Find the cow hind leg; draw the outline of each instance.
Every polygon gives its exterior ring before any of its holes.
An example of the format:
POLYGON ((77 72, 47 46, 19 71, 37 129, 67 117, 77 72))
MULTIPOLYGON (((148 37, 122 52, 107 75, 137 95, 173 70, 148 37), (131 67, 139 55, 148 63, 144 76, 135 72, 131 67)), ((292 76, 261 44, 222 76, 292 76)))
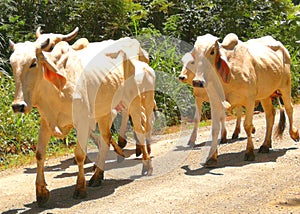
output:
POLYGON ((244 124, 244 128, 247 135, 247 146, 246 148, 244 160, 247 161, 253 161, 255 160, 254 147, 252 139, 253 123, 252 123, 254 111, 254 102, 249 102, 247 106, 246 107, 246 114, 244 124))
POLYGON ((81 199, 86 197, 86 183, 84 173, 84 163, 86 156, 85 152, 82 149, 79 143, 77 143, 75 150, 75 160, 78 166, 78 173, 76 185, 75 190, 73 194, 73 198, 77 199, 81 199))
POLYGON ((232 139, 238 139, 240 132, 241 121, 242 111, 242 107, 240 106, 239 105, 236 109, 236 116, 237 116, 235 129, 232 135, 232 139))
POLYGON ((102 117, 98 120, 97 120, 99 128, 100 134, 100 150, 97 156, 95 171, 93 175, 89 181, 88 185, 92 187, 96 187, 101 185, 104 178, 104 174, 105 160, 106 160, 109 149, 111 143, 115 147, 117 147, 117 143, 116 142, 112 142, 113 141, 110 129, 112 124, 112 118, 111 114, 105 115, 107 116, 102 117))
POLYGON ((294 141, 298 142, 299 140, 299 132, 297 128, 293 125, 293 107, 291 101, 290 92, 287 92, 283 90, 280 90, 281 94, 282 92, 282 97, 284 104, 285 109, 288 116, 289 122, 289 132, 290 136, 294 141))
POLYGON ((148 176, 152 175, 153 169, 152 162, 150 156, 147 151, 146 144, 145 132, 146 132, 145 128, 147 120, 145 113, 144 115, 143 113, 141 105, 140 106, 141 101, 139 97, 136 97, 132 103, 130 107, 130 114, 132 119, 133 125, 134 130, 138 139, 139 145, 142 151, 143 156, 142 159, 143 166, 142 171, 142 175, 148 175, 148 176))
POLYGON ((126 135, 127 125, 129 117, 128 113, 124 110, 122 113, 122 117, 120 131, 118 138, 118 145, 121 147, 119 148, 124 148, 127 144, 126 135))
POLYGON ((268 98, 260 101, 263 107, 265 114, 266 124, 266 128, 265 139, 263 143, 258 152, 261 153, 268 153, 270 148, 272 147, 272 141, 271 139, 272 135, 272 131, 274 123, 275 115, 275 111, 274 107, 272 103, 272 99, 270 98, 268 98))

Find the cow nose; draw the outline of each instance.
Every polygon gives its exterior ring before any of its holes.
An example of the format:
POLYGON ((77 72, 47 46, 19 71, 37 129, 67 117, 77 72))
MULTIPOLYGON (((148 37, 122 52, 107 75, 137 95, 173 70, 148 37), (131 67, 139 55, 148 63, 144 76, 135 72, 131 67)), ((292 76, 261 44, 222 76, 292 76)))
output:
POLYGON ((12 105, 12 110, 13 108, 14 113, 24 113, 25 111, 25 107, 27 106, 26 103, 16 103, 12 105))
POLYGON ((192 84, 193 82, 193 87, 198 87, 203 88, 205 86, 206 82, 203 80, 193 80, 192 84))
POLYGON ((186 78, 186 76, 185 75, 181 75, 178 77, 180 81, 184 81, 186 78))

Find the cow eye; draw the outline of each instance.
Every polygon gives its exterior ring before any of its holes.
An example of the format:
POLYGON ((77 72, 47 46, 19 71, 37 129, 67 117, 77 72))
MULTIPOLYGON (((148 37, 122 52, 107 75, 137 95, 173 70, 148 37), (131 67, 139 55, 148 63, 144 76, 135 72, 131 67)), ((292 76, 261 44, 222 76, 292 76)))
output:
POLYGON ((193 61, 190 63, 193 65, 196 63, 193 61))
POLYGON ((215 51, 214 53, 214 48, 213 48, 210 53, 210 55, 214 55, 215 51))
POLYGON ((36 67, 37 64, 36 61, 33 61, 31 65, 30 64, 30 68, 36 67))

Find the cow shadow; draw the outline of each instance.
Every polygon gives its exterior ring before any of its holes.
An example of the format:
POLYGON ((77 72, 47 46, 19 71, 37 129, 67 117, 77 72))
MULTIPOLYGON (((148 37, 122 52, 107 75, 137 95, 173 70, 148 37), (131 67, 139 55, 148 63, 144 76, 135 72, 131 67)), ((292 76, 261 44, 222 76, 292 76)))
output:
MULTIPOLYGON (((177 147, 173 150, 175 151, 179 151, 194 150, 200 150, 202 146, 203 147, 211 144, 211 141, 203 141, 203 142, 196 144, 191 144, 181 145, 175 146, 177 147)), ((247 139, 247 137, 239 137, 241 138, 231 139, 227 139, 227 141, 225 142, 219 142, 218 145, 221 145, 232 144, 236 142, 242 141, 247 139)))
POLYGON ((109 179, 103 181, 102 186, 98 187, 87 187, 87 197, 84 199, 73 199, 72 196, 75 189, 75 185, 60 188, 56 189, 50 191, 50 198, 46 205, 42 207, 38 207, 37 202, 33 202, 29 204, 24 204, 25 208, 21 208, 5 211, 2 213, 5 214, 21 213, 19 212, 33 214, 42 212, 47 211, 47 213, 51 213, 51 210, 59 208, 61 209, 70 208, 82 202, 87 201, 93 200, 109 196, 109 195, 113 194, 118 187, 128 184, 134 180, 121 180, 109 179))
MULTIPOLYGON (((141 158, 138 157, 136 158, 125 159, 121 158, 119 160, 121 160, 119 163, 118 158, 118 155, 113 151, 109 151, 108 157, 106 161, 105 167, 106 171, 117 168, 121 168, 132 167, 136 165, 138 165, 142 163, 141 158)), ((61 160, 60 163, 53 165, 45 166, 44 171, 47 172, 55 172, 62 171, 62 173, 61 174, 56 176, 55 178, 63 178, 68 177, 77 176, 77 171, 75 172, 66 172, 66 168, 67 169, 71 166, 77 166, 74 157, 63 160, 61 160)), ((86 162, 85 160, 85 165, 88 164, 93 163, 96 159, 98 152, 91 152, 89 153, 88 154, 86 162)), ((37 170, 37 167, 33 167, 31 168, 25 168, 24 171, 25 174, 35 174, 37 170)), ((84 168, 85 172, 86 173, 93 172, 93 166, 89 166, 84 168)), ((131 154, 135 153, 135 149, 127 149, 123 151, 125 151, 129 154, 131 154)))
POLYGON ((271 149, 269 153, 261 154, 263 153, 258 153, 258 148, 254 151, 256 155, 254 161, 244 161, 244 159, 245 151, 243 151, 235 153, 231 153, 223 154, 218 156, 218 166, 213 168, 209 168, 202 166, 200 168, 194 169, 190 169, 190 165, 185 165, 181 167, 181 168, 185 170, 185 174, 191 176, 199 176, 207 174, 218 175, 223 175, 222 173, 218 173, 212 172, 213 170, 228 167, 241 167, 252 164, 261 163, 276 162, 277 159, 285 155, 287 151, 291 150, 295 150, 299 148, 293 147, 290 148, 288 148, 272 150, 271 149))

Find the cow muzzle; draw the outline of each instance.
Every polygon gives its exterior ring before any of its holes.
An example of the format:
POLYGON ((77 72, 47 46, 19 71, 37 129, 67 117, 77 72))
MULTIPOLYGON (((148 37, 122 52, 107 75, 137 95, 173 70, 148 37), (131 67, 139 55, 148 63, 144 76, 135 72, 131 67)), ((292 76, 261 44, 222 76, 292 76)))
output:
POLYGON ((12 104, 12 108, 14 112, 15 113, 25 113, 25 108, 26 110, 27 104, 23 101, 18 103, 14 103, 12 104))
POLYGON ((187 76, 185 75, 179 75, 178 79, 180 80, 178 81, 184 82, 187 78, 187 76))
POLYGON ((193 87, 197 87, 204 88, 206 84, 207 83, 203 80, 193 80, 192 85, 193 83, 193 87))

